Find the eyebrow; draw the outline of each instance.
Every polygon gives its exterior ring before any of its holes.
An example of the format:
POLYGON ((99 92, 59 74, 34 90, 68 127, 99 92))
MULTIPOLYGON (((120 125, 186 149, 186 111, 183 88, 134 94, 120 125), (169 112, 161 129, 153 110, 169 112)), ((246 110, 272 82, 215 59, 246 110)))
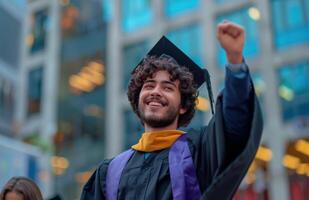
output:
MULTIPOLYGON (((166 84, 171 85, 177 88, 176 84, 174 82, 165 80, 165 81, 160 82, 163 84, 166 84)), ((152 79, 149 79, 145 81, 144 84, 149 83, 155 83, 156 81, 152 79)))
POLYGON ((177 87, 175 83, 170 81, 162 81, 163 84, 166 84, 174 86, 176 89, 177 87))

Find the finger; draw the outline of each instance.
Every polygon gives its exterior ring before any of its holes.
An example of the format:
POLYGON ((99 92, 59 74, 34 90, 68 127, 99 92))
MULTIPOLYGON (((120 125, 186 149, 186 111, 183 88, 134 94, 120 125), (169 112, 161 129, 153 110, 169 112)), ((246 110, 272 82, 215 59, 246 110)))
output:
POLYGON ((217 38, 218 38, 224 34, 226 34, 226 29, 228 24, 226 23, 228 23, 226 20, 224 21, 223 22, 218 24, 217 27, 217 38))
POLYGON ((226 29, 226 33, 230 35, 235 38, 236 37, 241 33, 238 31, 238 30, 231 27, 226 29))
POLYGON ((229 22, 227 23, 222 24, 218 27, 220 32, 222 33, 226 33, 232 36, 233 37, 237 37, 242 34, 244 33, 244 29, 239 25, 232 23, 229 22))
POLYGON ((230 22, 229 22, 225 20, 225 22, 224 20, 221 24, 220 22, 217 27, 219 28, 217 29, 225 29, 223 30, 230 29, 235 29, 240 31, 241 32, 244 30, 243 27, 237 24, 230 22))
POLYGON ((235 35, 236 34, 240 34, 244 32, 244 30, 242 26, 232 23, 228 23, 230 24, 227 24, 225 28, 233 34, 235 35))

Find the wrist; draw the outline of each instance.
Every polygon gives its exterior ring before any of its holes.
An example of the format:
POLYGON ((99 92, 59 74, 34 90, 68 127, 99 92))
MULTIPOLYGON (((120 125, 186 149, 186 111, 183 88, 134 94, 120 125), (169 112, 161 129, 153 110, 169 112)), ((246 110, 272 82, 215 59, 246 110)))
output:
POLYGON ((233 64, 241 64, 243 61, 243 55, 240 51, 240 53, 227 53, 227 57, 228 63, 233 64))

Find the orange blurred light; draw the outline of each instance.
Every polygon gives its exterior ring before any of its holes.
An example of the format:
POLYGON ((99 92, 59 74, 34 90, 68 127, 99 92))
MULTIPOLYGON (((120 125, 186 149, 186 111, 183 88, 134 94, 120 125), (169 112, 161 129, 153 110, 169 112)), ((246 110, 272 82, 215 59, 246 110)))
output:
POLYGON ((209 103, 208 99, 204 98, 205 97, 198 96, 198 98, 196 103, 196 107, 198 110, 205 111, 203 112, 209 111, 209 103))
POLYGON ((300 164, 300 159, 294 156, 290 155, 286 154, 288 155, 285 155, 282 162, 284 166, 290 169, 295 170, 300 164))
POLYGON ((272 159, 272 151, 269 149, 265 147, 260 146, 257 152, 256 157, 258 159, 263 161, 268 162, 272 159))

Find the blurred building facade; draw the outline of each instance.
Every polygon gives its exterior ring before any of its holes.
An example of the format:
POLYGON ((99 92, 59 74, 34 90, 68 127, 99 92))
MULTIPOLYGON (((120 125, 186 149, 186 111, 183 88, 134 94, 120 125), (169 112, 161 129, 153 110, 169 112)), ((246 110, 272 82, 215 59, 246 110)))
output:
POLYGON ((52 194, 53 190, 53 183, 52 176, 50 172, 50 158, 52 151, 52 146, 49 142, 50 138, 56 130, 56 106, 57 72, 58 49, 57 45, 59 41, 58 36, 58 2, 40 1, 40 2, 20 0, 12 1, 0 1, 0 15, 1 37, 0 46, 1 50, 0 57, 1 90, 0 95, 0 126, 1 142, 0 148, 1 158, 1 166, 0 170, 1 188, 7 180, 13 176, 26 176, 32 178, 40 187, 43 193, 46 197, 52 194))
MULTIPOLYGON (((53 193, 60 193, 64 199, 78 199, 83 186, 103 158, 110 158, 138 141, 143 128, 131 109, 126 96, 127 85, 132 71, 135 66, 162 35, 165 35, 190 56, 201 66, 206 66, 210 73, 213 87, 216 96, 223 87, 225 56, 216 40, 216 24, 225 19, 241 24, 246 30, 245 60, 249 65, 256 91, 262 105, 265 123, 262 144, 248 173, 234 199, 281 199, 306 199, 309 195, 309 62, 309 0, 128 0, 52 0, 6 1, 0 0, 0 27, 6 27, 7 32, 0 32, 0 128, 4 143, 0 143, 0 153, 11 155, 17 157, 25 152, 42 160, 44 164, 43 169, 50 167, 54 178, 48 173, 37 174, 38 180, 42 179, 47 189, 46 195, 53 193), (9 149, 9 142, 24 141, 32 146, 21 144, 21 148, 9 149), (13 2, 22 3, 21 9, 13 2)), ((206 88, 201 88, 198 110, 189 127, 199 127, 207 123, 211 116, 207 98, 206 88)), ((4 172, 5 164, 15 162, 10 160, 0 164, 0 174, 4 172)))
POLYGON ((69 1, 58 1, 61 6, 60 25, 61 40, 58 101, 57 118, 58 116, 58 129, 54 135, 55 153, 57 157, 68 161, 69 166, 65 168, 61 168, 53 165, 55 177, 55 190, 65 199, 78 199, 83 186, 95 168, 104 157, 105 135, 105 121, 107 117, 106 106, 106 85, 107 81, 106 74, 106 54, 107 26, 103 11, 103 1, 99 0, 84 1, 82 0, 73 0, 69 1))

